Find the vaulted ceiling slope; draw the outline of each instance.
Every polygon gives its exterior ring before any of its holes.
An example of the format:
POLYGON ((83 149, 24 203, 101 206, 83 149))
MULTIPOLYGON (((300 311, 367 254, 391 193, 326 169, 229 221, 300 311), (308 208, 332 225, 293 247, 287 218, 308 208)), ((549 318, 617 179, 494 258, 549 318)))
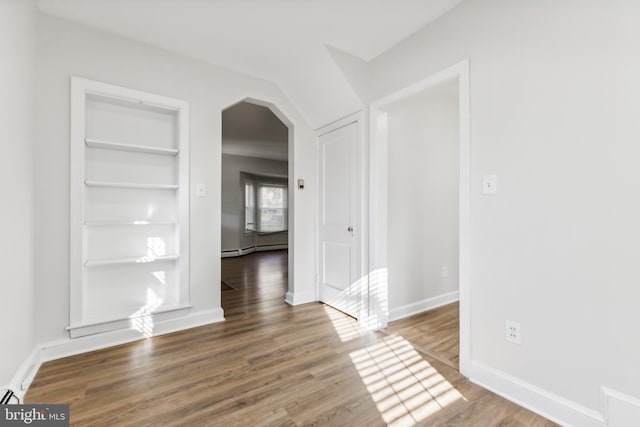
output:
POLYGON ((175 52, 257 76, 276 83, 294 103, 312 127, 318 127, 361 108, 362 102, 337 65, 326 46, 330 46, 365 61, 370 60, 454 7, 463 0, 130 0, 124 1, 102 0, 38 0, 37 4, 42 12, 170 50, 175 52))

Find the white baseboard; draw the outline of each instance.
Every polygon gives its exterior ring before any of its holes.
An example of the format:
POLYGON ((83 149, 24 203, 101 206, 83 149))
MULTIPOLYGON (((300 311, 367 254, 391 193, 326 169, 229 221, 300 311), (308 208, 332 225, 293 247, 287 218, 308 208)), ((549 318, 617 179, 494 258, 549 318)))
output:
POLYGON ((35 375, 40 366, 39 353, 39 348, 35 346, 17 370, 12 379, 10 385, 4 387, 12 390, 17 395, 21 402, 23 402, 23 398, 35 375))
POLYGON ((256 251, 260 252, 264 251, 281 250, 288 249, 288 244, 273 244, 271 245, 266 245, 256 246, 256 251))
POLYGON ((601 389, 603 416, 608 427, 617 427, 640 426, 640 399, 633 397, 607 387, 602 387, 601 389))
POLYGON ((425 299, 412 303, 393 308, 389 310, 389 321, 394 321, 445 305, 459 300, 459 291, 452 292, 425 299))
POLYGON ((251 247, 240 249, 237 250, 237 255, 235 256, 241 256, 246 255, 251 253, 256 252, 256 247, 254 246, 252 247, 251 247))
POLYGON ((583 406, 577 403, 528 383, 522 380, 473 360, 470 365, 469 377, 471 381, 552 421, 563 426, 596 427, 627 427, 640 425, 640 399, 635 398, 605 387, 601 389, 602 398, 601 411, 597 411, 583 406))
POLYGON ((319 301, 315 293, 316 292, 306 292, 308 293, 300 292, 291 293, 293 292, 287 292, 285 296, 285 302, 290 305, 294 306, 319 301))
POLYGON ((221 252, 221 258, 237 257, 249 254, 257 251, 258 252, 275 250, 279 250, 288 249, 288 244, 273 244, 275 245, 270 245, 254 246, 246 248, 233 250, 226 250, 221 252))
POLYGON ((221 258, 235 257, 238 256, 237 251, 222 251, 221 254, 221 258))
MULTIPOLYGON (((41 364, 45 362, 114 346, 147 338, 141 332, 131 329, 114 331, 72 339, 66 339, 37 345, 16 373, 12 382, 12 389, 22 398, 28 389, 41 364)), ((224 311, 219 307, 214 309, 192 313, 181 317, 158 321, 154 326, 152 336, 157 336, 224 321, 224 311)))
POLYGON ((285 302, 290 305, 294 305, 293 302, 293 293, 289 292, 286 292, 285 297, 285 302))
POLYGON ((255 252, 256 252, 256 248, 257 247, 254 246, 246 248, 231 250, 226 250, 221 252, 221 258, 233 257, 237 257, 249 254, 255 252))

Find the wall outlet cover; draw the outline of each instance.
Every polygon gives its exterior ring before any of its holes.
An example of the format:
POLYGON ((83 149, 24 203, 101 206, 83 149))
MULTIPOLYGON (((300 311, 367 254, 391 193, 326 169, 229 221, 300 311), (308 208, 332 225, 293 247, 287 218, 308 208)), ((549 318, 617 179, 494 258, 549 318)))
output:
POLYGON ((521 345, 521 330, 520 323, 515 321, 507 320, 506 322, 505 337, 507 341, 516 344, 521 345))

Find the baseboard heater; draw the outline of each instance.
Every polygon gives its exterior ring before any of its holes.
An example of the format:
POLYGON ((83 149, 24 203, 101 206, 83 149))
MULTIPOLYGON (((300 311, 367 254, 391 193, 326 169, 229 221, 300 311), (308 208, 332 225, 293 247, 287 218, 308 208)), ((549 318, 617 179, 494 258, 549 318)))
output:
POLYGON ((221 251, 221 258, 232 257, 236 257, 245 255, 256 252, 275 250, 279 250, 288 249, 288 244, 274 244, 272 245, 267 245, 253 246, 245 248, 234 250, 221 251))

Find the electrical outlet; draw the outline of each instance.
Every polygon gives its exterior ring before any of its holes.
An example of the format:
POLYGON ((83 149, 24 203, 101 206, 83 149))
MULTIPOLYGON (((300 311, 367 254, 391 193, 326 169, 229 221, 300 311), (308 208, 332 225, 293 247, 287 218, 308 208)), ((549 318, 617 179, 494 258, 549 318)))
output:
POLYGON ((521 330, 520 323, 515 321, 507 320, 506 323, 506 340, 515 344, 521 344, 521 330))
POLYGON ((442 277, 446 278, 447 277, 449 276, 449 269, 447 265, 444 265, 442 268, 442 277))

